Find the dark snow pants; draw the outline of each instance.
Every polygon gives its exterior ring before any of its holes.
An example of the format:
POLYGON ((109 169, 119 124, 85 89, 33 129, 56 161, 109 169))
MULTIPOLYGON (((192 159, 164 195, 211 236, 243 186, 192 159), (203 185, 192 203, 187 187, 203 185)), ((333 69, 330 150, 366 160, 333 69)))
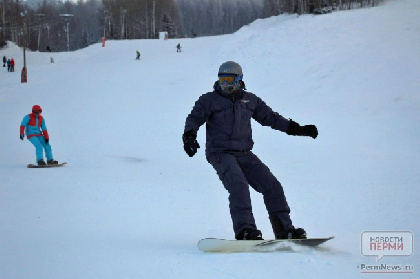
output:
POLYGON ((250 186, 255 190, 263 195, 265 205, 269 215, 278 217, 285 230, 292 226, 292 222, 290 218, 290 209, 286 200, 282 186, 266 165, 262 163, 258 157, 250 152, 214 153, 209 155, 207 159, 217 172, 218 175, 224 186, 229 193, 229 202, 230 212, 233 223, 233 228, 236 235, 244 229, 249 228, 257 229, 253 215, 249 187, 250 186))

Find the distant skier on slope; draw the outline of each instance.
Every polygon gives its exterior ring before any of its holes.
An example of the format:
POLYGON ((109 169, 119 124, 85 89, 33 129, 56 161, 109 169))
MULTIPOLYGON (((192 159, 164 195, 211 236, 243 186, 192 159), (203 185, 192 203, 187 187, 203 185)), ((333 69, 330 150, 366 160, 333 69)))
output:
POLYGON ((55 164, 59 164, 53 157, 51 146, 49 143, 49 136, 45 122, 45 119, 41 116, 42 110, 39 105, 34 105, 32 108, 32 113, 24 116, 20 128, 20 139, 23 140, 26 134, 28 140, 35 146, 36 152, 36 161, 38 165, 55 164), (47 160, 46 164, 43 158, 44 149, 45 149, 45 153, 47 160))
POLYGON ((229 193, 229 205, 236 240, 255 240, 262 239, 261 231, 257 229, 253 215, 249 189, 249 185, 257 191, 263 194, 264 200, 276 239, 292 238, 297 239, 306 238, 306 233, 304 229, 294 227, 290 216, 290 210, 281 184, 270 171, 251 150, 253 146, 251 123, 251 117, 262 125, 296 136, 309 136, 315 139, 319 133, 315 125, 301 126, 297 123, 287 119, 275 112, 258 97, 252 93, 246 91, 245 85, 242 79, 243 75, 241 66, 233 61, 227 61, 220 66, 218 75, 219 79, 213 86, 214 90, 203 95, 197 100, 191 112, 187 117, 183 137, 184 149, 190 157, 194 156, 200 146, 196 140, 197 132, 202 125, 206 122, 206 159, 213 166, 224 186, 229 193))
POLYGON ((13 58, 11 58, 10 63, 10 71, 13 72, 14 72, 14 70, 15 62, 13 58))
POLYGON ((140 53, 137 49, 136 52, 136 60, 140 60, 140 53))
POLYGON ((177 48, 177 52, 181 52, 181 47, 179 42, 176 47, 177 48))

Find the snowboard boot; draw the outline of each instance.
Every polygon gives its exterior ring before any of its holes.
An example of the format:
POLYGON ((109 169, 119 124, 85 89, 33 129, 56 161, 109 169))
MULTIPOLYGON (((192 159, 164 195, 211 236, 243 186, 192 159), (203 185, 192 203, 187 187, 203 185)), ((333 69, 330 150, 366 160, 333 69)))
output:
POLYGON ((269 215, 269 219, 272 226, 273 232, 276 239, 282 239, 282 238, 284 234, 285 229, 281 221, 274 215, 269 215))
POLYGON ((54 164, 58 164, 58 161, 54 160, 55 159, 51 159, 47 161, 47 164, 50 165, 54 164))
POLYGON ((281 222, 276 216, 272 215, 269 216, 269 217, 273 230, 276 239, 305 239, 307 238, 305 229, 300 228, 296 228, 292 226, 292 227, 286 230, 281 222))
POLYGON ((42 159, 41 159, 37 162, 38 166, 42 166, 46 165, 45 161, 42 159))
POLYGON ((238 240, 263 240, 261 231, 256 229, 247 228, 243 230, 240 233, 235 235, 235 238, 238 240))
POLYGON ((292 227, 283 233, 284 234, 280 236, 280 239, 307 239, 306 232, 303 228, 296 228, 292 227))

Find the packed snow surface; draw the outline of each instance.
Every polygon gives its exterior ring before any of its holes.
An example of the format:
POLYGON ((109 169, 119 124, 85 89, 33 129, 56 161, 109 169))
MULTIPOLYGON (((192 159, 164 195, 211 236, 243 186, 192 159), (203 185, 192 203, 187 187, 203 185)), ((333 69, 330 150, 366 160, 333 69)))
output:
MULTIPOLYGON (((23 65, 22 49, 10 43, 0 54, 16 60, 16 70, 13 74, 0 67, 0 125, 2 129, 0 156, 0 273, 1 279, 226 278, 384 278, 382 273, 366 274, 366 265, 411 266, 411 272, 386 275, 390 278, 415 278, 420 272, 420 210, 419 169, 420 147, 420 0, 387 0, 377 7, 337 12, 325 15, 284 15, 256 21, 233 34, 189 39, 107 41, 105 48, 98 44, 74 52, 52 53, 27 52, 28 83, 20 83, 20 71, 23 65), (305 228, 310 237, 336 237, 317 248, 294 247, 293 251, 261 253, 203 253, 195 246, 202 237, 214 237, 230 239, 234 237, 228 206, 228 194, 204 156, 205 126, 198 131, 198 140, 202 147, 192 159, 185 155, 181 141, 185 120, 199 96, 211 90, 220 64, 229 59, 241 64, 247 89, 260 97, 278 113, 301 124, 316 124, 319 130, 318 139, 293 137, 253 122, 254 151, 282 183, 289 203, 294 225, 305 228), (25 165, 35 162, 35 149, 27 140, 19 140, 19 123, 35 104, 42 106, 55 159, 69 164, 63 168, 29 169, 25 165), (385 256, 381 261, 361 254, 361 234, 366 231, 410 231, 414 237, 414 253, 410 256, 385 256), (136 49, 141 52, 141 61, 135 60, 136 49), (178 42, 182 47, 183 53, 175 52, 178 42)), ((261 195, 252 192, 253 208, 258 227, 266 239, 274 238, 261 195)))

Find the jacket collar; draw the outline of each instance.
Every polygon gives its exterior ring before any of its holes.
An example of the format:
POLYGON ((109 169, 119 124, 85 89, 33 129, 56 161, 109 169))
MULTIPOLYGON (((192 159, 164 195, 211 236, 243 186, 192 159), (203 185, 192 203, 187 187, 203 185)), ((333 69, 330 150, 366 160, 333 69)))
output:
POLYGON ((38 114, 31 113, 28 115, 32 118, 37 118, 42 119, 42 115, 38 114))
POLYGON ((224 97, 232 101, 234 101, 242 98, 246 89, 245 86, 245 85, 241 80, 241 87, 238 91, 233 94, 229 95, 223 92, 220 86, 218 81, 216 81, 213 86, 214 92, 215 92, 224 97))

